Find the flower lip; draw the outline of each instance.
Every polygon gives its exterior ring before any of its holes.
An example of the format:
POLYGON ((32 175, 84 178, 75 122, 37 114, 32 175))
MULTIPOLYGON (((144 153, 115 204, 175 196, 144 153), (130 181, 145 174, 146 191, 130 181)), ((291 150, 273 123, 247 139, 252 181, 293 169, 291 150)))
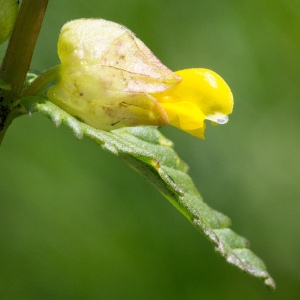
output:
POLYGON ((167 112, 169 118, 170 124, 195 136, 202 138, 204 138, 205 125, 204 120, 210 120, 214 125, 221 124, 226 124, 228 121, 228 114, 232 113, 233 103, 233 97, 230 89, 226 82, 217 74, 211 70, 198 68, 176 71, 175 73, 183 79, 180 83, 161 93, 153 94, 153 95, 167 112))

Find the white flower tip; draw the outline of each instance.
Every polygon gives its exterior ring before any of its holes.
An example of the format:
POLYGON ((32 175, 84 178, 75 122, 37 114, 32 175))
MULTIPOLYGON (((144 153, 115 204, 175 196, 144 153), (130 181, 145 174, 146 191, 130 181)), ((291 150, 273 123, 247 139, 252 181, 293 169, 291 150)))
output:
POLYGON ((226 124, 228 121, 228 116, 218 112, 214 112, 216 113, 206 116, 205 120, 206 119, 209 120, 218 124, 226 124))

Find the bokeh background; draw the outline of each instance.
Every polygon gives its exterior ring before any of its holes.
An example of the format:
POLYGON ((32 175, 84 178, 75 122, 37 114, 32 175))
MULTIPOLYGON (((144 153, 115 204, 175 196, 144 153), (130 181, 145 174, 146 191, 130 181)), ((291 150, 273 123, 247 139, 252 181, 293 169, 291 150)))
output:
MULTIPOLYGON (((162 132, 175 143, 175 149, 190 166, 190 173, 206 202, 232 219, 233 229, 250 240, 252 250, 264 260, 277 283, 277 290, 273 292, 267 289, 262 282, 243 273, 228 264, 214 252, 212 245, 149 184, 119 159, 104 151, 87 138, 77 141, 69 130, 63 127, 55 128, 48 119, 37 114, 18 118, 9 129, 0 150, 0 299, 266 299, 300 299, 300 183, 300 124, 299 120, 300 110, 300 2, 296 0, 224 0, 202 1, 147 0, 73 1, 50 0, 47 12, 32 62, 32 69, 41 71, 57 64, 56 43, 60 28, 68 20, 86 17, 104 18, 124 24, 137 34, 165 65, 174 70, 191 67, 203 67, 212 69, 222 75, 231 87, 235 97, 235 110, 226 126, 208 127, 205 141, 196 139, 173 128, 163 128, 162 132)), ((4 55, 5 45, 1 45, 0 56, 4 55)))

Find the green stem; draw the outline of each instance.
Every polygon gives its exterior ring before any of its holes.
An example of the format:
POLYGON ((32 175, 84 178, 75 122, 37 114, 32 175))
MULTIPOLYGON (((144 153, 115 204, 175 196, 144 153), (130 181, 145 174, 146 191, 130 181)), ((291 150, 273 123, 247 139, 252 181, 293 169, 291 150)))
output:
POLYGON ((10 92, 5 94, 5 103, 15 100, 20 95, 27 72, 29 68, 32 56, 42 23, 47 5, 48 0, 23 0, 16 22, 0 71, 0 78, 4 81, 10 84, 11 88, 12 88, 10 92))
MULTIPOLYGON (((49 0, 23 0, 9 44, 0 69, 0 79, 7 83, 11 86, 11 90, 0 90, 0 132, 6 130, 9 122, 5 122, 9 114, 10 114, 12 102, 18 99, 21 93, 25 78, 29 68, 32 56, 42 23, 47 6, 49 0)), ((0 133, 0 144, 4 134, 4 133, 0 133)))
POLYGON ((0 146, 2 142, 6 132, 8 128, 11 124, 14 119, 24 114, 24 110, 19 107, 16 108, 11 110, 8 114, 6 118, 5 126, 3 128, 0 132, 0 146))

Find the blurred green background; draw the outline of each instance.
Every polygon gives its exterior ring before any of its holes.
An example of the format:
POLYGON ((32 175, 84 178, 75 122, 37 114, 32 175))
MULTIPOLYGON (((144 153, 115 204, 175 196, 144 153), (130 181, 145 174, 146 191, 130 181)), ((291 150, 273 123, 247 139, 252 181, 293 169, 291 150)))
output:
MULTIPOLYGON (((234 231, 250 239, 252 250, 264 260, 277 283, 277 291, 271 292, 258 280, 250 277, 229 265, 213 251, 212 245, 149 184, 120 160, 105 152, 88 139, 77 141, 66 127, 55 128, 48 119, 40 115, 24 116, 14 121, 7 134, 0 150, 0 299, 300 299, 300 183, 300 124, 299 120, 300 110, 300 2, 296 0, 222 0, 202 1, 147 0, 73 1, 50 0, 47 12, 32 62, 32 69, 41 71, 57 64, 56 43, 60 28, 67 20, 92 17, 108 19, 126 25, 169 67, 174 70, 191 67, 206 67, 218 72, 230 85, 235 97, 235 110, 226 126, 208 127, 205 142, 172 128, 163 128, 162 132, 175 142, 175 149, 190 166, 190 173, 206 202, 212 207, 228 215, 232 219, 234 231)), ((6 47, 2 44, 0 52, 2 58, 6 47)))

